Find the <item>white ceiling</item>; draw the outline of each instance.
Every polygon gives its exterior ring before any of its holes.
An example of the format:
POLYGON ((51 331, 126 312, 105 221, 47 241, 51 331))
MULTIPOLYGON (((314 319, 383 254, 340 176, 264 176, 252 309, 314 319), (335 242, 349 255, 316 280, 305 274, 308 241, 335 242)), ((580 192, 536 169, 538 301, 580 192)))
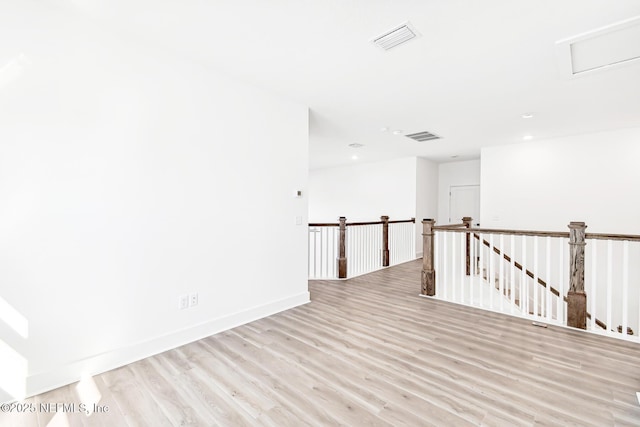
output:
POLYGON ((352 163, 354 153, 364 162, 406 156, 423 156, 439 162, 479 158, 480 147, 521 142, 524 134, 532 134, 535 140, 640 125, 640 64, 622 67, 572 79, 562 76, 555 42, 614 23, 640 14, 639 0, 415 0, 409 1, 381 0, 50 0, 81 16, 100 20, 110 29, 154 43, 302 103, 310 107, 310 167, 315 168, 352 163), (374 36, 409 20, 422 36, 385 53, 370 42, 374 36), (380 130, 384 126, 410 133, 426 130, 444 137, 440 140, 421 143, 380 130), (348 148, 349 143, 365 144, 361 149, 348 148), (521 114, 533 111, 532 119, 522 119, 521 114))

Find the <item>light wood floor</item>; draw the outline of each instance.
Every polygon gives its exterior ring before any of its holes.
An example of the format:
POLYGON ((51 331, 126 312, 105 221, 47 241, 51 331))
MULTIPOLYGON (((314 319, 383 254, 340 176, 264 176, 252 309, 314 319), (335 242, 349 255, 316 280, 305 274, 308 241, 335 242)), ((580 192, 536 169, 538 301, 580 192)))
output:
MULTIPOLYGON (((587 426, 640 425, 640 409, 634 392, 640 391, 640 345, 556 327, 542 328, 531 326, 532 322, 418 297, 420 264, 416 261, 346 281, 311 281, 312 303, 234 329, 94 377, 109 411, 105 414, 65 414, 71 426, 265 425, 269 426, 334 425, 362 426, 367 425, 457 426, 474 425, 572 425, 587 426)), ((37 413, 30 415, 0 415, 1 426, 46 426, 54 413, 37 413)), ((26 402, 79 402, 73 385, 34 397, 26 402)))

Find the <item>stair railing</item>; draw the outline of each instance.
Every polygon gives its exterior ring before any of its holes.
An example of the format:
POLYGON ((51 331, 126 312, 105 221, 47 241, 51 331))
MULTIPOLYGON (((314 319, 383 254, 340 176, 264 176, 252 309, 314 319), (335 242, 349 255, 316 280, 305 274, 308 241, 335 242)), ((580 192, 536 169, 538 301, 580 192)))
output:
POLYGON ((637 339, 637 331, 640 326, 640 287, 631 283, 640 284, 640 236, 586 233, 586 224, 579 222, 569 223, 569 232, 554 232, 471 228, 471 218, 464 217, 462 224, 436 226, 433 220, 423 220, 423 252, 428 259, 423 259, 422 294, 454 302, 525 317, 541 322, 565 325, 624 338, 637 339), (597 256, 600 251, 606 252, 606 260, 597 256), (592 297, 587 302, 587 289, 592 297))

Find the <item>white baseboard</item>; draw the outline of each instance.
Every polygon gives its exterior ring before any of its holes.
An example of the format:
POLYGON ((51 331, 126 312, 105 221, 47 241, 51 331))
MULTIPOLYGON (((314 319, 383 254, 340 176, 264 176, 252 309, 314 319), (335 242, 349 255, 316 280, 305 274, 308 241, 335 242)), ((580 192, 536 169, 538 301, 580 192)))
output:
POLYGON ((83 376, 93 376, 178 347, 218 333, 277 313, 310 302, 309 292, 304 292, 299 294, 218 318, 181 330, 125 347, 98 354, 60 366, 54 370, 31 375, 26 379, 26 398, 45 392, 79 381, 83 376))

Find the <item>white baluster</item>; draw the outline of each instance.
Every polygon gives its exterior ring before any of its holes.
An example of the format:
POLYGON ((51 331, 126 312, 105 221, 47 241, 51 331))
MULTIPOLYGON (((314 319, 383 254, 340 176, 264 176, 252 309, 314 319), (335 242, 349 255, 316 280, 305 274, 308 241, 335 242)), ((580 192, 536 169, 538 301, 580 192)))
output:
POLYGON ((526 236, 522 235, 522 269, 521 273, 520 296, 520 305, 524 315, 528 316, 529 313, 528 298, 529 293, 528 292, 527 280, 526 269, 526 252, 527 254, 526 245, 526 236))
POLYGON ((606 314, 607 334, 611 334, 611 330, 613 329, 612 320, 612 306, 613 270, 613 248, 612 241, 608 239, 607 244, 607 278, 606 301, 607 312, 606 314))
POLYGON ((623 289, 622 304, 622 335, 626 337, 627 333, 628 323, 628 298, 629 276, 629 241, 625 240, 623 242, 623 251, 622 270, 623 276, 622 285, 623 289))
POLYGON ((590 311, 591 315, 590 322, 590 328, 592 331, 596 331, 596 312, 597 290, 596 284, 597 282, 597 266, 598 262, 597 257, 597 246, 598 240, 593 240, 591 245, 591 254, 590 258, 591 272, 591 283, 590 292, 588 296, 588 300, 590 301, 590 311))
MULTIPOLYGON (((340 252, 340 228, 339 226, 335 228, 334 235, 334 241, 333 245, 334 255, 334 259, 338 259, 340 252)), ((338 276, 339 271, 337 262, 333 262, 334 277, 338 276)), ((345 254, 348 253, 349 246, 348 241, 345 244, 345 254)))
POLYGON ((416 259, 416 237, 415 226, 413 223, 409 223, 409 250, 409 259, 416 259))
MULTIPOLYGON (((484 294, 483 290, 484 286, 484 273, 486 270, 484 258, 484 248, 483 243, 484 237, 481 233, 479 236, 479 255, 480 273, 479 278, 480 282, 480 286, 478 288, 479 293, 478 300, 480 305, 482 305, 484 294)), ((473 304, 473 300, 471 303, 473 304)))
MULTIPOLYGON (((638 292, 638 299, 637 306, 636 306, 638 318, 637 329, 635 332, 634 336, 635 336, 637 341, 640 336, 640 289, 638 292)), ((638 242, 635 242, 635 247, 638 248, 638 242)), ((634 251, 636 255, 636 257, 638 256, 638 252, 634 251)))
POLYGON ((354 268, 354 276, 359 274, 361 270, 362 257, 361 256, 362 251, 361 240, 361 230, 360 226, 352 226, 354 238, 353 253, 354 260, 356 261, 354 268))
MULTIPOLYGON (((470 233, 471 238, 471 274, 470 279, 468 285, 469 305, 473 299, 473 289, 476 279, 476 270, 477 248, 474 233, 470 233)), ((463 292, 462 281, 461 283, 461 299, 464 300, 463 296, 463 292)))
POLYGON ((364 258, 365 260, 364 254, 365 250, 364 245, 364 238, 365 226, 357 226, 358 234, 358 248, 356 254, 357 259, 358 257, 359 263, 358 274, 362 274, 365 268, 364 263, 364 258))
POLYGON ((489 296, 489 308, 493 310, 494 306, 495 281, 494 262, 494 235, 490 233, 489 240, 489 246, 487 258, 488 269, 487 274, 487 279, 489 286, 490 291, 489 296))
POLYGON ((515 281, 516 277, 515 266, 515 247, 516 249, 515 240, 515 235, 510 235, 510 249, 511 253, 510 264, 510 274, 509 293, 511 304, 510 311, 512 315, 514 313, 514 309, 516 305, 515 300, 515 281))
POLYGON ((321 277, 327 277, 328 273, 327 268, 329 262, 327 258, 326 253, 328 250, 327 234, 329 230, 327 226, 320 228, 320 233, 315 233, 321 235, 319 236, 320 244, 318 249, 319 257, 319 268, 321 277))
POLYGON ((358 273, 356 274, 360 274, 363 272, 364 268, 364 256, 363 258, 364 248, 363 239, 364 229, 361 225, 357 227, 358 235, 358 246, 356 254, 356 256, 359 262, 358 269, 358 273))
POLYGON ((347 276, 352 277, 354 273, 355 268, 357 261, 354 257, 353 250, 356 244, 355 239, 354 241, 355 235, 354 228, 355 227, 351 226, 346 228, 346 242, 345 242, 347 258, 347 268, 348 272, 347 276))
MULTIPOLYGON (((448 243, 449 237, 451 233, 443 232, 443 238, 444 242, 443 253, 445 254, 444 259, 444 263, 442 273, 443 271, 442 285, 445 289, 447 287, 449 282, 448 277, 449 270, 448 267, 448 262, 451 257, 450 256, 448 248, 448 243)), ((438 272, 436 270, 436 277, 438 276, 438 272)), ((435 291, 438 292, 438 290, 435 291)), ((446 295, 446 290, 445 293, 446 295)))
POLYGON ((317 233, 315 231, 313 234, 313 277, 317 277, 317 271, 316 267, 317 263, 317 241, 316 243, 317 237, 316 238, 317 233))
MULTIPOLYGON (((460 276, 459 280, 460 286, 464 286, 462 284, 466 279, 466 239, 467 233, 459 233, 461 245, 460 256, 460 276)), ((453 292, 452 300, 456 301, 455 300, 455 292, 456 284, 453 284, 452 288, 453 292)))
POLYGON ((368 245, 367 243, 368 251, 368 267, 367 271, 370 272, 376 270, 378 267, 378 259, 381 259, 381 251, 379 248, 377 240, 378 234, 377 235, 378 227, 381 231, 382 225, 376 226, 371 226, 368 232, 368 245))
POLYGON ((533 300, 533 306, 534 304, 533 312, 534 316, 538 317, 539 313, 539 297, 538 280, 539 276, 538 271, 539 267, 538 258, 539 247, 538 246, 538 236, 533 236, 533 265, 533 300))
POLYGON ((504 302, 505 298, 504 285, 504 255, 505 251, 504 236, 502 233, 499 238, 499 242, 501 253, 498 257, 499 267, 499 281, 500 303, 500 311, 504 313, 504 302))
POLYGON ((443 268, 447 273, 447 278, 446 283, 443 284, 443 289, 446 294, 446 298, 450 301, 454 301, 453 295, 455 295, 455 291, 456 279, 455 275, 456 257, 455 251, 457 246, 456 243, 456 236, 454 232, 447 232, 447 249, 445 252, 447 255, 447 264, 443 268))
POLYGON ((451 239, 451 249, 450 253, 451 263, 451 280, 447 281, 447 287, 450 286, 455 287, 456 283, 456 268, 457 254, 456 235, 455 231, 450 233, 451 239))
POLYGON ((434 231, 434 248, 435 246, 434 261, 436 270, 436 295, 440 295, 442 287, 445 286, 442 276, 446 266, 447 260, 448 255, 445 248, 446 248, 445 241, 446 243, 446 232, 434 231))
POLYGON ((552 308, 551 273, 551 237, 547 235, 546 242, 546 256, 545 260, 546 264, 546 270, 545 277, 547 284, 545 291, 546 298, 545 299, 545 313, 547 321, 550 322, 552 319, 552 308))

